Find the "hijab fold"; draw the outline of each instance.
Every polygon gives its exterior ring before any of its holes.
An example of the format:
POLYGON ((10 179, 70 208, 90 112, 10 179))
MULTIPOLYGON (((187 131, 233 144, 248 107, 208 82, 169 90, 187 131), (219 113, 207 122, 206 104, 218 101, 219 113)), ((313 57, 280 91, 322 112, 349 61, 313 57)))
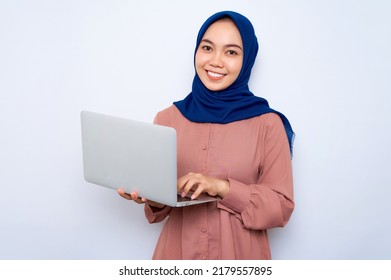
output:
POLYGON ((238 13, 230 11, 223 11, 215 14, 208 18, 202 26, 197 37, 195 52, 196 53, 203 36, 210 25, 220 19, 228 17, 234 22, 240 33, 243 45, 243 66, 236 80, 226 89, 219 91, 211 91, 205 87, 196 72, 192 86, 192 92, 181 101, 174 102, 174 104, 185 117, 192 122, 207 123, 217 123, 224 124, 249 118, 272 112, 278 114, 282 121, 286 131, 292 156, 294 133, 287 118, 281 113, 269 107, 267 100, 256 96, 249 90, 248 83, 258 50, 258 44, 254 29, 250 21, 245 17, 238 13))

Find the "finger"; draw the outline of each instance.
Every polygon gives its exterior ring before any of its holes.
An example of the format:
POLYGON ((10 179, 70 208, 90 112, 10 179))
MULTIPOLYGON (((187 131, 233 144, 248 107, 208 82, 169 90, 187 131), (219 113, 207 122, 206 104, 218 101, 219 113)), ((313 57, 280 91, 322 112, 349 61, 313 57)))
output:
POLYGON ((199 184, 197 188, 195 190, 191 196, 192 201, 193 200, 197 198, 198 198, 199 195, 204 192, 204 189, 203 184, 199 184))
POLYGON ((189 180, 190 179, 196 175, 198 173, 193 173, 191 172, 183 176, 177 180, 177 191, 180 192, 189 180))
POLYGON ((178 181, 177 191, 183 198, 187 193, 186 187, 189 183, 189 177, 187 176, 183 177, 182 177, 180 181, 178 181))
POLYGON ((132 198, 132 200, 139 204, 143 204, 144 202, 142 198, 138 196, 139 195, 135 192, 131 192, 131 194, 130 194, 132 198))
POLYGON ((190 190, 195 189, 198 185, 197 181, 192 178, 188 180, 183 188, 182 192, 182 196, 183 196, 187 195, 190 190))
POLYGON ((125 192, 123 189, 118 189, 117 191, 120 196, 128 200, 132 200, 132 198, 130 194, 126 193, 125 192))
POLYGON ((141 200, 141 198, 139 198, 137 193, 133 192, 129 193, 131 194, 125 192, 123 189, 118 189, 117 191, 120 196, 128 200, 132 200, 137 203, 139 204, 144 203, 141 200))
POLYGON ((182 193, 182 197, 186 196, 191 191, 193 191, 199 188, 199 186, 201 183, 201 181, 199 177, 197 176, 198 177, 193 177, 188 180, 183 188, 182 193))
POLYGON ((179 193, 183 188, 189 179, 189 174, 188 174, 184 176, 183 176, 177 180, 177 192, 179 193))

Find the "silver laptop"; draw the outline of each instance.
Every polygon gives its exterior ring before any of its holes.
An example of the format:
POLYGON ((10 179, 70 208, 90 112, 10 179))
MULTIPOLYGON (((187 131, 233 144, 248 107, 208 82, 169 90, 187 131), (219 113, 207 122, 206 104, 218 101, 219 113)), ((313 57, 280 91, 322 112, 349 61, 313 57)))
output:
POLYGON ((128 193, 135 191, 140 197, 174 207, 178 207, 202 203, 216 200, 216 198, 204 194, 194 201, 187 197, 183 198, 177 194, 177 167, 176 144, 176 132, 173 128, 91 112, 81 111, 82 142, 84 179, 89 182, 116 190, 121 187, 128 193))

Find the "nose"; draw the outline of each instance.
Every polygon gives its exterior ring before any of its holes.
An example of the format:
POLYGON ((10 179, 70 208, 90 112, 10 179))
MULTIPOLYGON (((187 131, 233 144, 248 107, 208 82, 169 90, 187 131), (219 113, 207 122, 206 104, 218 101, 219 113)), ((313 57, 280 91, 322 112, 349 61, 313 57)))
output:
POLYGON ((224 66, 222 54, 219 52, 214 52, 210 60, 209 64, 214 67, 221 68, 224 66))

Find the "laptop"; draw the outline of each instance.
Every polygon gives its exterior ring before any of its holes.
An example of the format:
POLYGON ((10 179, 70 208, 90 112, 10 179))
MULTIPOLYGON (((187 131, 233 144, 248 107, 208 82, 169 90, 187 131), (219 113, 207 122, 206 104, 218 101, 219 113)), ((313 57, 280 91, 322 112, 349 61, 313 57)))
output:
POLYGON ((196 199, 192 200, 188 197, 183 198, 177 194, 177 177, 176 132, 174 128, 117 117, 88 111, 81 111, 82 148, 83 156, 83 167, 84 177, 87 182, 116 190, 121 187, 126 193, 137 192, 139 196, 168 206, 179 207, 208 202, 217 200, 216 198, 205 194, 196 199))

